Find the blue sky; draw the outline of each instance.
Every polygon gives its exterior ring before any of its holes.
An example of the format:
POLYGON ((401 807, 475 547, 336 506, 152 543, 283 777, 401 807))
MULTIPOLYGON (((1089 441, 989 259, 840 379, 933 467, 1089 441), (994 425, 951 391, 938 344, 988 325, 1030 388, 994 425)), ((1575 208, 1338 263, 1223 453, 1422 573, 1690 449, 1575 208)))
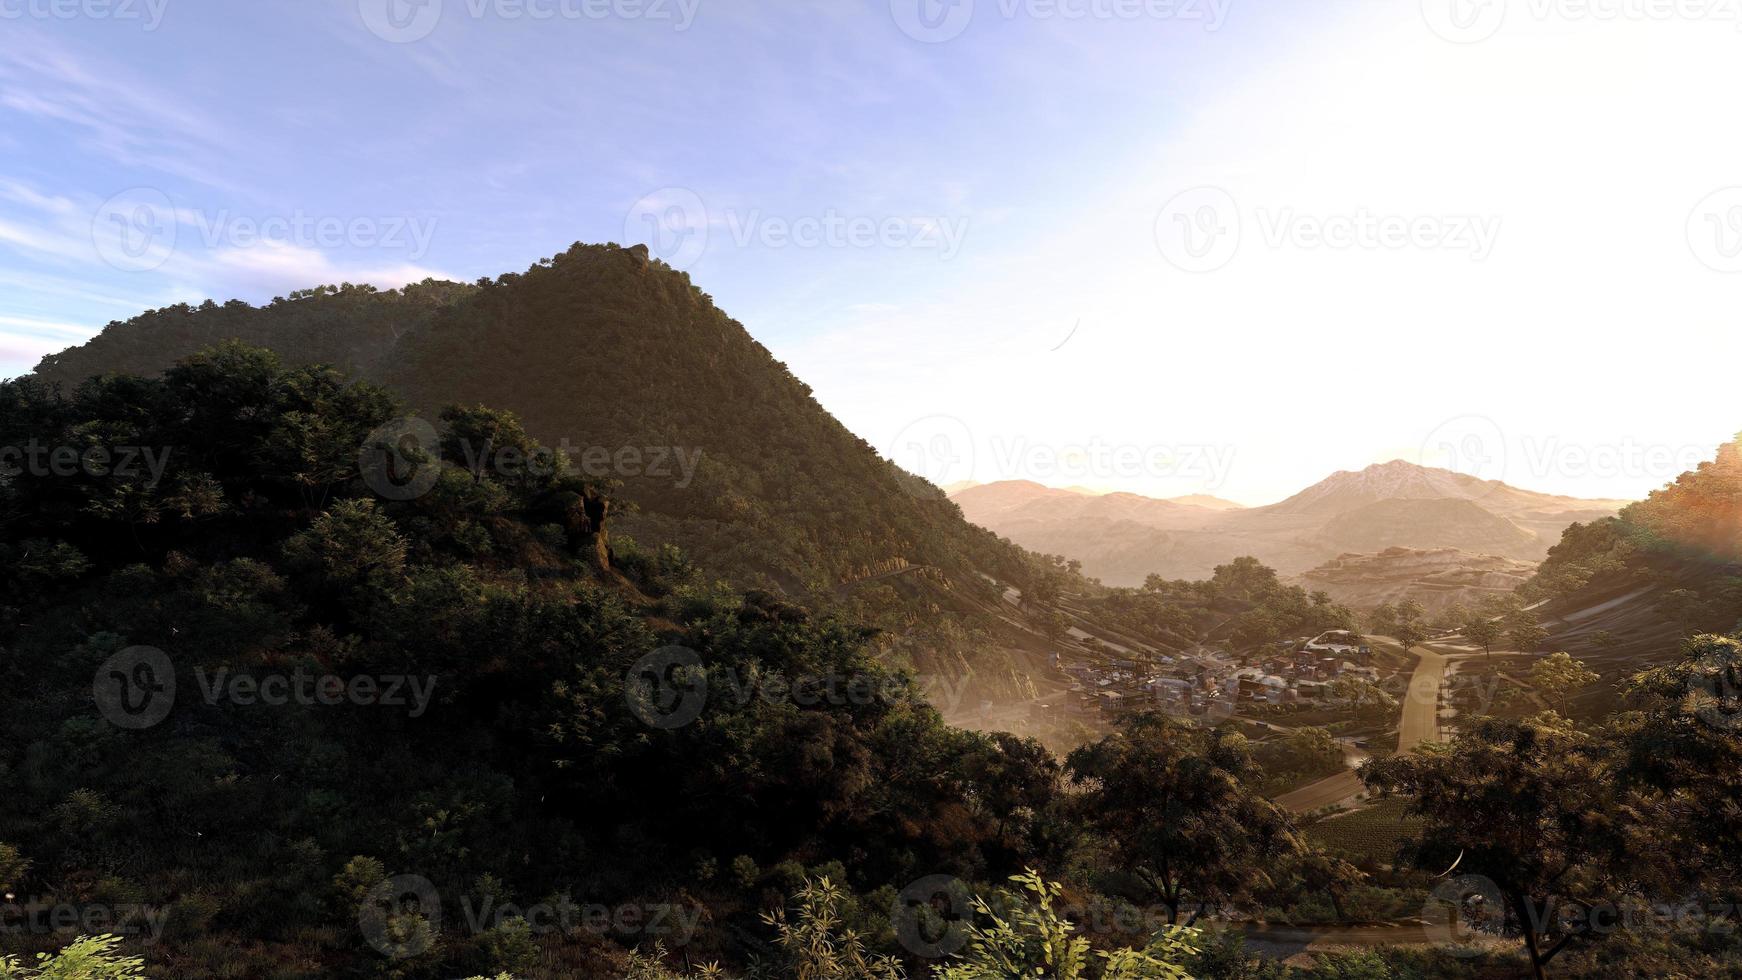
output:
POLYGON ((1742 426, 1733 399, 1685 375, 1742 354, 1732 310, 1742 236, 1742 146, 1724 101, 1737 89, 1742 33, 1715 18, 1583 17, 1572 7, 1363 0, 1327 5, 1249 0, 882 0, 804 3, 680 0, 0 0, 0 357, 0 377, 146 308, 207 298, 259 301, 320 282, 476 278, 520 269, 577 241, 649 239, 814 387, 825 406, 872 443, 936 481, 1017 477, 1163 495, 1206 491, 1261 504, 1338 470, 1400 456, 1587 497, 1642 495, 1742 426), (1175 235, 1237 227, 1203 256, 1175 235))

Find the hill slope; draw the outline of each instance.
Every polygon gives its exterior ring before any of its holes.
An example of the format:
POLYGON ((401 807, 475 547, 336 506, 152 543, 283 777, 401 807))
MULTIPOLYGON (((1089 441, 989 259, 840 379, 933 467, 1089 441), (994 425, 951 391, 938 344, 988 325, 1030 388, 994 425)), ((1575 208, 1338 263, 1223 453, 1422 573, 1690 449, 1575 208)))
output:
POLYGON ((1570 649, 1601 665, 1662 661, 1675 653, 1684 637, 1699 632, 1727 633, 1742 630, 1742 438, 1720 447, 1716 458, 1608 519, 1570 527, 1524 592, 1541 603, 1540 612, 1553 633, 1551 647, 1570 649))
POLYGON ((632 549, 634 539, 678 544, 706 573, 740 588, 764 588, 910 634, 923 669, 965 670, 970 651, 1001 647, 1004 656, 979 659, 1007 673, 1011 655, 1030 638, 1011 635, 987 575, 1005 583, 1027 581, 1030 557, 967 521, 940 491, 889 463, 827 413, 802 383, 682 274, 648 258, 645 247, 577 246, 526 271, 469 286, 431 282, 388 294, 365 287, 311 290, 257 309, 241 303, 171 308, 112 325, 90 343, 44 359, 35 374, 68 390, 93 375, 117 370, 154 376, 180 358, 222 339, 235 338, 276 350, 290 363, 329 362, 396 389, 427 419, 449 404, 485 404, 515 412, 539 442, 566 450, 587 476, 614 479, 631 512, 613 516, 619 548, 632 549), (916 570, 849 588, 850 583, 911 567, 916 570))

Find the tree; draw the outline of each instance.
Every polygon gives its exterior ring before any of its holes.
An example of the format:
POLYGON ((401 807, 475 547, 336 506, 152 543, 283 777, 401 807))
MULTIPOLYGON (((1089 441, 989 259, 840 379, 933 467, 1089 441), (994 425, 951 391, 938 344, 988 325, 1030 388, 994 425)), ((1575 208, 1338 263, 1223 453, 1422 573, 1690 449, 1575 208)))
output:
POLYGON ((1339 920, 1346 920, 1344 902, 1349 892, 1367 877, 1352 864, 1321 849, 1313 848, 1298 855, 1293 864, 1293 871, 1300 888, 1305 892, 1325 895, 1330 901, 1339 920))
POLYGON ((1439 873, 1454 867, 1460 876, 1457 883, 1483 894, 1491 892, 1504 904, 1506 925, 1522 936, 1534 975, 1541 980, 1547 965, 1572 942, 1595 935, 1590 915, 1566 917, 1556 913, 1589 909, 1615 898, 1624 881, 1610 859, 1627 853, 1617 821, 1608 743, 1549 714, 1521 722, 1484 721, 1460 735, 1447 747, 1365 763, 1360 775, 1374 792, 1409 796, 1409 812, 1422 818, 1421 833, 1408 847, 1417 867, 1439 873))
POLYGON ((1389 629, 1379 632, 1387 632, 1398 640, 1406 653, 1426 639, 1428 632, 1422 607, 1414 600, 1406 600, 1392 609, 1388 607, 1381 607, 1385 612, 1375 611, 1375 617, 1382 622, 1388 621, 1389 629))
POLYGON ((1392 603, 1382 603, 1369 613, 1367 621, 1367 627, 1369 632, 1379 635, 1395 635, 1398 622, 1397 608, 1392 603))
POLYGON ((1499 621, 1483 616, 1479 616, 1468 621, 1463 627, 1463 633, 1467 640, 1483 648, 1485 660, 1491 661, 1492 645, 1501 638, 1502 630, 1499 621))
POLYGON ((479 406, 450 406, 441 413, 440 420, 448 426, 441 443, 442 458, 461 467, 473 476, 474 482, 481 482, 487 474, 507 483, 512 478, 527 478, 530 457, 535 445, 514 413, 479 406))
POLYGON ((1630 807, 1662 834, 1662 843, 1649 844, 1655 857, 1638 870, 1651 873, 1662 894, 1678 899, 1691 893, 1733 897, 1742 890, 1742 813, 1735 802, 1742 797, 1742 641, 1708 634, 1686 640, 1678 662, 1635 675, 1623 688, 1631 710, 1614 723, 1626 755, 1621 777, 1630 807))
POLYGON ((1600 675, 1588 669, 1584 663, 1574 659, 1567 652, 1557 652, 1534 663, 1529 674, 1532 685, 1558 706, 1563 717, 1568 715, 1568 703, 1572 694, 1600 679, 1600 675))
POLYGON ((1248 902, 1255 892, 1273 885, 1268 869, 1301 846, 1285 813, 1251 789, 1258 776, 1244 737, 1229 731, 1204 732, 1162 715, 1146 714, 1131 719, 1122 731, 1072 752, 1065 763, 1070 779, 1083 790, 1074 800, 1085 822, 1103 835, 1113 850, 1116 865, 1137 881, 1148 896, 1167 906, 1170 924, 1193 923, 1201 913, 1218 904, 1248 902))
POLYGON ((1510 618, 1506 625, 1506 636, 1517 650, 1526 653, 1533 653, 1539 650, 1549 637, 1549 631, 1538 623, 1532 613, 1519 613, 1510 618))

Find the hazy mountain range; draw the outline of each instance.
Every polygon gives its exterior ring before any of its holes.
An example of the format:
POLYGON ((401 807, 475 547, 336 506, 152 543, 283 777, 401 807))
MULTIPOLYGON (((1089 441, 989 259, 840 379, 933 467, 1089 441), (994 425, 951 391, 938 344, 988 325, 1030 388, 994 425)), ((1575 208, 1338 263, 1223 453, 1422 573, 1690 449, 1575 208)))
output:
MULTIPOLYGON (((1538 493, 1449 471, 1394 460, 1356 472, 1341 471, 1275 505, 1247 509, 1217 501, 1211 507, 1190 498, 1166 500, 1125 493, 1098 495, 1049 488, 1027 481, 1008 481, 961 489, 951 495, 967 517, 1027 548, 1080 560, 1086 573, 1112 585, 1138 585, 1151 573, 1170 579, 1201 579, 1234 557, 1251 554, 1286 576, 1301 576, 1341 557, 1369 554, 1361 576, 1393 577, 1386 566, 1456 577, 1462 568, 1514 578, 1542 560, 1569 525, 1614 515, 1626 502, 1581 499, 1538 493), (1386 553, 1390 548, 1436 553, 1431 560, 1386 553)), ((1345 560, 1341 573, 1325 570, 1314 582, 1344 601, 1364 600, 1374 592, 1370 582, 1353 591, 1346 589, 1353 563, 1345 560)))

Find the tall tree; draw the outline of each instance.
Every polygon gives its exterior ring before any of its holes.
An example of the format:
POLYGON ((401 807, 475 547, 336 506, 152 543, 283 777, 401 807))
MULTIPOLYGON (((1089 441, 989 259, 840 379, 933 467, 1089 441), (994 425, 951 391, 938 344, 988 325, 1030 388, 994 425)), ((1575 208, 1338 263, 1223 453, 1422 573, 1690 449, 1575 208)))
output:
POLYGON ((1100 832, 1111 845, 1117 864, 1140 882, 1145 892, 1168 908, 1169 924, 1190 924, 1203 912, 1219 904, 1245 902, 1273 884, 1269 870, 1302 847, 1285 813, 1252 790, 1258 776, 1243 736, 1225 730, 1205 732, 1161 715, 1149 714, 1132 718, 1122 731, 1072 752, 1065 763, 1070 779, 1083 790, 1076 801, 1085 822, 1100 832))
POLYGON ((1529 676, 1533 686, 1556 705, 1562 715, 1567 717, 1570 699, 1573 694, 1599 680, 1600 675, 1588 669, 1584 663, 1573 658, 1567 652, 1557 652, 1532 664, 1529 676))
POLYGON ((1535 978, 1544 978, 1546 965, 1574 942, 1594 936, 1589 915, 1572 914, 1615 900, 1624 881, 1612 859, 1624 850, 1610 778, 1609 743, 1547 714, 1525 721, 1484 721, 1461 735, 1443 750, 1370 761, 1360 770, 1364 781, 1374 792, 1409 796, 1409 810, 1423 820, 1420 836, 1408 848, 1418 868, 1440 872, 1453 867, 1463 876, 1475 876, 1504 902, 1507 926, 1522 936, 1535 978))

